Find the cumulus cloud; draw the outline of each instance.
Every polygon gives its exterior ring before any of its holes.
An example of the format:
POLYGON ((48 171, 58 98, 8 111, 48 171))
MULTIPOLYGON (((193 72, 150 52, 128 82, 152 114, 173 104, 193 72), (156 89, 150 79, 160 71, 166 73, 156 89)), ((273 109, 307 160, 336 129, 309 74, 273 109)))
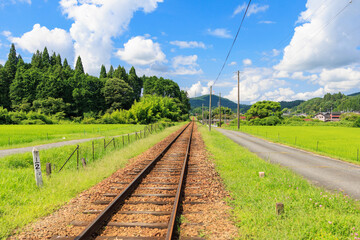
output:
POLYGON ((13 37, 8 31, 4 34, 11 42, 15 43, 17 47, 32 53, 36 52, 38 50, 43 50, 46 46, 50 53, 55 52, 59 53, 64 57, 68 58, 73 56, 73 42, 71 37, 69 33, 62 29, 57 28, 50 30, 45 27, 41 27, 40 24, 35 24, 32 30, 24 34, 20 37, 13 37))
POLYGON ((252 63, 251 59, 244 59, 243 62, 244 65, 247 66, 252 65, 252 63))
POLYGON ((318 82, 320 86, 324 88, 325 92, 336 92, 343 91, 341 92, 348 91, 354 89, 359 89, 360 83, 360 70, 358 67, 357 69, 351 68, 337 68, 335 69, 328 70, 324 69, 321 73, 318 82))
POLYGON ((154 43, 151 39, 147 39, 142 36, 132 37, 127 43, 124 44, 124 48, 117 51, 116 54, 119 58, 133 65, 148 65, 156 63, 161 63, 166 62, 166 55, 162 51, 159 43, 154 43))
POLYGON ((216 37, 225 38, 232 38, 232 37, 228 30, 223 28, 219 28, 215 29, 208 29, 207 32, 208 34, 216 37))
POLYGON ((172 65, 174 69, 174 72, 173 70, 172 74, 177 75, 193 75, 202 74, 203 72, 202 70, 197 63, 198 56, 196 55, 193 55, 189 56, 177 56, 172 59, 172 65))
POLYGON ((279 70, 283 70, 291 72, 300 71, 317 71, 324 68, 328 69, 344 67, 355 63, 359 63, 360 59, 360 52, 358 48, 360 45, 360 31, 356 31, 354 27, 354 23, 360 20, 360 1, 353 1, 350 3, 347 1, 335 1, 327 5, 320 1, 314 0, 308 0, 306 5, 307 10, 301 13, 298 22, 303 23, 295 28, 295 32, 290 43, 284 50, 284 55, 281 61, 275 68, 279 70), (339 11, 344 8, 348 3, 350 5, 339 15, 339 11))
MULTIPOLYGON (((251 4, 248 10, 247 15, 248 17, 254 14, 261 12, 265 12, 269 7, 269 5, 263 5, 255 4, 251 4)), ((234 11, 233 13, 233 17, 242 12, 246 10, 247 5, 246 3, 242 3, 244 4, 238 6, 234 11)))
MULTIPOLYGON (((240 97, 241 101, 248 101, 253 102, 260 99, 261 96, 266 92, 275 87, 280 87, 286 84, 286 82, 273 77, 273 69, 269 68, 247 68, 241 73, 240 80, 240 97)), ((236 85, 230 92, 229 94, 225 96, 227 98, 233 101, 237 101, 238 90, 236 85)), ((237 79, 236 75, 233 80, 237 79)))
POLYGON ((201 48, 206 49, 206 45, 202 42, 192 41, 171 41, 170 44, 177 46, 180 48, 201 48))
POLYGON ((237 65, 237 62, 234 61, 228 64, 229 66, 233 66, 237 65))
POLYGON ((192 98, 196 96, 200 96, 204 95, 209 94, 209 89, 210 85, 214 82, 208 82, 207 86, 203 86, 199 80, 198 82, 192 85, 187 91, 189 97, 192 98))
POLYGON ((147 13, 154 11, 157 7, 158 3, 163 2, 163 0, 121 0, 123 1, 113 0, 61 0, 60 4, 63 14, 74 21, 71 27, 70 32, 72 38, 75 42, 74 46, 75 52, 75 58, 79 55, 82 57, 85 70, 91 74, 97 75, 99 71, 101 64, 109 65, 113 48, 113 43, 112 38, 119 36, 126 30, 133 16, 134 12, 141 10, 147 13))

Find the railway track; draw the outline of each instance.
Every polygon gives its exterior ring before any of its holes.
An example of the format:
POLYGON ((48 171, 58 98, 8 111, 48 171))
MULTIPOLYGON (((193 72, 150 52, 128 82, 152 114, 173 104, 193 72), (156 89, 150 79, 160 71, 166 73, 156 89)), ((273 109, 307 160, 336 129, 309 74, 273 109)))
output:
MULTIPOLYGON (((194 124, 192 121, 172 140, 158 156, 151 160, 145 161, 129 175, 134 177, 125 182, 115 182, 111 188, 113 191, 103 194, 102 198, 93 203, 99 205, 108 205, 102 210, 92 209, 83 212, 93 221, 80 221, 70 223, 75 226, 84 228, 82 232, 77 236, 53 236, 52 239, 62 240, 117 239, 165 239, 167 240, 179 238, 176 231, 179 217, 179 211, 184 195, 184 189, 187 173, 196 174, 196 168, 188 170, 188 163, 191 147, 191 142, 194 124)), ((184 197, 197 197, 197 194, 189 194, 184 197)), ((199 188, 190 185, 186 188, 199 188)), ((201 239, 199 238, 185 238, 188 239, 201 239)), ((194 202, 192 204, 198 204, 194 202)))

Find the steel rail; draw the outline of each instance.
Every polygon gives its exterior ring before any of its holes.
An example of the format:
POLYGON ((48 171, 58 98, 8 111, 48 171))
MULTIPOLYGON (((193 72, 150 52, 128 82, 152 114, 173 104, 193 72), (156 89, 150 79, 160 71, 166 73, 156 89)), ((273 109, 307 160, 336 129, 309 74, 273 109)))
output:
POLYGON ((173 236, 176 222, 176 217, 178 212, 179 204, 180 206, 181 195, 183 191, 184 184, 185 178, 187 171, 189 155, 190 151, 194 124, 192 124, 191 129, 191 131, 189 139, 185 157, 184 160, 180 177, 179 183, 175 197, 175 200, 171 214, 171 215, 168 226, 167 233, 165 239, 167 240, 171 240, 173 236))
POLYGON ((155 159, 148 164, 124 190, 106 207, 106 209, 101 212, 98 217, 85 228, 74 240, 86 240, 95 239, 97 236, 99 231, 109 222, 111 218, 121 206, 124 202, 127 199, 140 183, 144 177, 146 177, 153 168, 157 162, 161 159, 170 148, 173 144, 191 124, 190 121, 184 128, 165 148, 155 159))

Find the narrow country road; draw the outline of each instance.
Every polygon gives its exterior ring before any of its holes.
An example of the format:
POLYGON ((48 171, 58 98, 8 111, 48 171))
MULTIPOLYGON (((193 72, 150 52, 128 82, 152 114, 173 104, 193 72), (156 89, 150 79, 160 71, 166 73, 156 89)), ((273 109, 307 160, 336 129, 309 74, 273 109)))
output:
POLYGON ((268 159, 272 163, 279 164, 288 168, 301 175, 316 185, 325 187, 330 190, 342 190, 347 194, 357 199, 360 199, 360 166, 321 156, 301 150, 266 141, 241 132, 226 130, 217 128, 217 130, 235 142, 247 148, 252 152, 256 154, 263 159, 268 159))
MULTIPOLYGON (((97 138, 92 138, 73 140, 65 141, 53 143, 39 145, 27 147, 19 148, 8 149, 0 150, 0 158, 10 155, 15 154, 19 154, 29 152, 31 152, 35 146, 38 150, 42 150, 47 149, 59 147, 69 145, 73 145, 77 144, 94 140, 102 139, 105 137, 95 137, 97 138)), ((112 136, 110 136, 115 138, 127 135, 128 134, 122 134, 124 135, 112 136)), ((134 133, 130 133, 130 135, 136 134, 134 133)))

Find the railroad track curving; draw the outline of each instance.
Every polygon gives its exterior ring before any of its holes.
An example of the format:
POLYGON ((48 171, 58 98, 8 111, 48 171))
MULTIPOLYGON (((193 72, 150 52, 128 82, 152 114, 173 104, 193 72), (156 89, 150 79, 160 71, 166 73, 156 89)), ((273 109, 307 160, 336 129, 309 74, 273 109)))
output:
POLYGON ((107 205, 104 210, 89 210, 84 212, 84 214, 95 215, 95 219, 92 221, 73 222, 72 225, 85 228, 78 236, 53 236, 52 239, 63 240, 117 239, 175 239, 179 237, 176 232, 177 224, 179 217, 179 211, 184 195, 184 189, 188 167, 194 123, 192 122, 185 126, 181 132, 172 140, 158 156, 151 160, 146 161, 139 167, 134 169, 134 172, 130 175, 137 176, 128 182, 115 182, 111 192, 103 194, 102 199, 93 204, 103 205, 107 205), (142 236, 141 232, 147 232, 146 236, 142 236))

